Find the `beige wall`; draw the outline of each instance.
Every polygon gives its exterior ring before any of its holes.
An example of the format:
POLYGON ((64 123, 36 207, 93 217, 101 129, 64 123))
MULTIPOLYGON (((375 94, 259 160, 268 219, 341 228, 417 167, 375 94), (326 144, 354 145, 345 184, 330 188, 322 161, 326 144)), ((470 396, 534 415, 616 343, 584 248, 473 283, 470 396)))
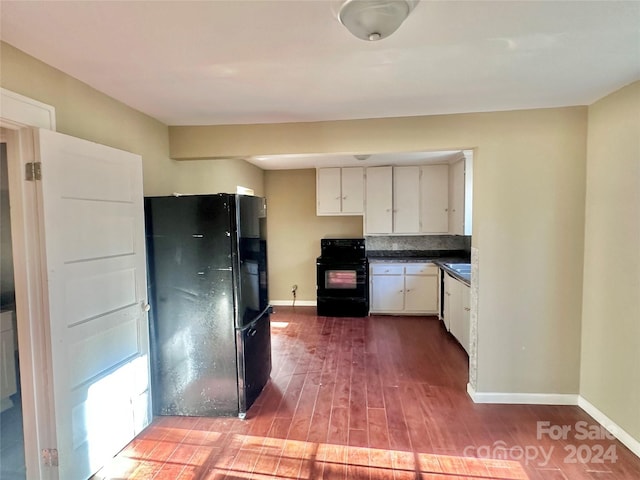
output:
POLYGON ((193 193, 214 193, 229 190, 237 184, 262 192, 264 188, 262 173, 259 169, 243 161, 219 160, 209 160, 201 163, 189 162, 181 163, 169 158, 168 126, 121 103, 68 75, 41 62, 8 44, 0 41, 0 85, 4 88, 56 107, 57 131, 63 133, 139 154, 143 158, 144 195, 166 195, 178 191, 193 193))
POLYGON ((640 442, 640 81, 604 98, 589 107, 584 277, 581 375, 580 394, 640 442))
POLYGON ((265 172, 265 184, 268 213, 267 219, 269 278, 269 295, 271 300, 292 300, 291 288, 293 284, 298 284, 297 301, 316 301, 316 274, 315 259, 320 253, 320 239, 329 235, 351 235, 357 237, 362 236, 362 216, 316 217, 315 187, 315 169, 303 170, 278 170, 265 172))
POLYGON ((62 72, 47 65, 3 42, 0 45, 0 85, 4 88, 56 107, 57 131, 70 135, 136 153, 143 157, 144 190, 146 195, 157 195, 171 193, 171 185, 177 163, 169 158, 168 127, 157 121, 103 94, 62 72))
MULTIPOLYGON (((295 124, 206 127, 170 127, 167 139, 167 127, 2 42, 0 83, 3 87, 56 106, 59 131, 142 154, 147 196, 181 191, 202 192, 237 165, 229 161, 209 160, 207 164, 181 163, 169 158, 169 138, 172 156, 179 159, 233 157, 267 153, 386 152, 431 149, 474 148, 474 246, 480 251, 479 295, 479 392, 578 393, 582 305, 582 268, 586 267, 585 298, 585 327, 581 393, 640 438, 632 407, 638 401, 638 390, 624 385, 623 367, 633 365, 634 357, 614 356, 615 371, 598 366, 608 352, 638 350, 630 315, 620 318, 620 338, 615 338, 609 323, 601 323, 605 314, 592 314, 612 298, 620 300, 620 313, 637 312, 637 289, 625 299, 623 287, 612 297, 613 287, 622 270, 604 267, 600 259, 608 242, 616 247, 633 247, 633 230, 624 230, 629 216, 614 221, 621 238, 608 237, 600 230, 610 216, 599 209, 610 173, 603 167, 604 149, 617 134, 604 132, 604 125, 631 121, 632 114, 614 107, 617 96, 603 100, 591 109, 589 196, 586 257, 583 253, 587 109, 583 107, 493 113, 295 124), (607 332, 602 340, 610 350, 602 350, 598 344, 599 332, 607 332), (627 404, 618 400, 630 392, 627 404), (599 182, 599 170, 606 172, 599 182)), ((315 217, 313 170, 265 173, 263 187, 269 203, 271 298, 290 298, 290 283, 299 283, 299 298, 312 299, 315 286, 313 260, 318 253, 319 238, 328 233, 362 233, 358 218, 315 217)), ((242 185, 259 190, 260 175, 244 164, 232 181, 219 183, 225 189, 243 179, 242 185)), ((632 154, 624 157, 626 148, 632 150, 637 137, 620 135, 628 147, 615 147, 621 150, 620 166, 634 169, 632 154)), ((633 269, 627 273, 625 288, 633 288, 633 269)), ((629 182, 632 176, 621 173, 614 182, 629 182)), ((618 204, 615 198, 605 202, 608 212, 618 204)))
MULTIPOLYGON (((478 392, 577 393, 579 388, 580 338, 581 319, 587 107, 524 111, 296 124, 192 127, 170 127, 172 155, 181 158, 204 158, 216 155, 251 155, 288 152, 292 153, 383 152, 462 148, 474 148, 474 214, 473 245, 480 250, 478 392)), ((300 243, 310 245, 308 251, 294 254, 284 248, 281 255, 272 251, 270 267, 274 278, 287 278, 272 294, 272 299, 287 293, 293 280, 284 275, 295 264, 311 265, 317 252, 310 246, 316 244, 321 232, 307 234, 302 229, 300 243)), ((286 208, 292 213, 303 200, 309 209, 279 222, 292 231, 300 217, 313 214, 313 186, 310 182, 310 189, 300 192, 286 208)), ((268 201, 272 201, 272 181, 287 174, 268 172, 266 178, 268 201)), ((279 241, 269 229, 270 248, 279 249, 279 241)))
POLYGON ((176 170, 176 177, 173 181, 174 192, 196 194, 219 193, 236 193, 236 187, 241 186, 253 189, 256 196, 264 196, 264 174, 263 170, 241 159, 209 159, 211 160, 180 161, 176 170))

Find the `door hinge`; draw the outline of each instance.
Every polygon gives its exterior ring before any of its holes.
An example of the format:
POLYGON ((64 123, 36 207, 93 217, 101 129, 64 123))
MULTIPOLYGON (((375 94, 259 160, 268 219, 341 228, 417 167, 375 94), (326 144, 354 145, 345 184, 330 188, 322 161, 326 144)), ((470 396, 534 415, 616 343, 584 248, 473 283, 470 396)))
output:
POLYGON ((41 162, 30 162, 25 164, 25 177, 26 181, 42 180, 42 173, 41 162))
POLYGON ((44 466, 48 466, 57 467, 58 465, 58 449, 43 449, 41 453, 42 461, 44 466))

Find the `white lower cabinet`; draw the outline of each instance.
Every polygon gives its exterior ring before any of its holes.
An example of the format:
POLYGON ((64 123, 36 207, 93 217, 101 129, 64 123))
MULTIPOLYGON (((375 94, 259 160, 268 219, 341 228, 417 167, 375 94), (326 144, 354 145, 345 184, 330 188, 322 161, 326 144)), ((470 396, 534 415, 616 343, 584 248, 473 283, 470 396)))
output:
POLYGON ((385 266, 385 268, 379 268, 376 266, 371 266, 370 311, 373 313, 401 313, 404 309, 404 278, 403 267, 399 266, 385 266))
POLYGON ((375 263, 370 265, 370 312, 385 314, 436 314, 438 310, 438 268, 430 263, 406 263, 400 264, 382 263, 375 263))
POLYGON ((15 341, 13 325, 13 311, 5 311, 0 314, 0 411, 4 411, 14 405, 10 397, 17 392, 17 386, 15 364, 15 356, 14 349, 15 341))
POLYGON ((470 337, 471 339, 470 330, 470 296, 470 287, 464 284, 460 284, 462 285, 462 332, 460 342, 463 347, 468 355, 470 352, 470 337))
POLYGON ((444 279, 443 283, 444 285, 444 295, 443 302, 444 300, 443 313, 443 322, 447 331, 451 331, 451 321, 454 316, 452 298, 452 294, 455 286, 456 280, 449 275, 443 271, 444 279))
POLYGON ((446 328, 460 343, 467 353, 469 353, 470 333, 470 288, 465 284, 457 280, 445 273, 444 282, 444 315, 443 319, 446 328))

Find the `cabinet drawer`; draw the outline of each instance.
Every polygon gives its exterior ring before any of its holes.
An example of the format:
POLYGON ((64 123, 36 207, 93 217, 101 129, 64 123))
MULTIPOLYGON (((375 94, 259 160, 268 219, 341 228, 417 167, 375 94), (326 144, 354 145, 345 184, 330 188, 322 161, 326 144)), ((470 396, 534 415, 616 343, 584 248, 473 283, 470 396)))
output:
POLYGON ((438 267, 431 263, 421 263, 419 264, 413 264, 405 266, 405 273, 408 275, 437 275, 438 271, 438 267))
POLYGON ((404 266, 395 264, 386 264, 383 263, 379 264, 371 264, 371 275, 404 275, 404 266))

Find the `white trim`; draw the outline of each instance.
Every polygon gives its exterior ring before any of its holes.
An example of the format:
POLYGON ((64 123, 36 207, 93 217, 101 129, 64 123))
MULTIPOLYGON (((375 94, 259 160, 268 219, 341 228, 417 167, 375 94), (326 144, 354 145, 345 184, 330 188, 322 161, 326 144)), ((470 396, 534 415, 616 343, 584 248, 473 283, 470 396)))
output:
POLYGON ((56 131, 56 120, 55 107, 24 96, 6 89, 0 87, 0 117, 22 125, 43 128, 56 131))
POLYGON ((578 406, 612 434, 624 445, 632 451, 636 456, 640 457, 640 441, 635 438, 582 396, 575 394, 532 394, 510 393, 479 393, 474 390, 472 386, 468 382, 467 387, 467 392, 471 398, 475 403, 514 404, 562 405, 578 406))
MULTIPOLYGON (((22 397, 25 462, 29 478, 57 478, 56 472, 43 468, 40 462, 40 451, 44 448, 54 448, 56 444, 55 433, 52 423, 52 398, 50 388, 48 347, 46 327, 42 319, 45 312, 42 296, 41 258, 40 239, 37 216, 36 182, 27 182, 23 180, 24 165, 34 159, 33 133, 29 128, 9 129, 7 146, 9 189, 11 207, 11 216, 17 324, 20 359, 21 393, 22 397)), ((11 128, 3 117, 0 126, 11 128)))
POLYGON ((613 421, 606 415, 582 396, 579 396, 577 405, 581 408, 617 438, 622 443, 633 452, 636 456, 640 457, 640 442, 634 438, 620 426, 613 421))
MULTIPOLYGON (((293 306, 293 301, 291 300, 272 300, 271 299, 270 304, 274 306, 293 306)), ((314 301, 296 300, 295 302, 295 306, 316 306, 318 302, 314 301)))
POLYGON ((36 193, 36 182, 27 182, 23 180, 26 162, 34 161, 37 155, 34 139, 34 126, 55 131, 55 111, 53 107, 4 89, 0 88, 0 127, 6 129, 9 189, 11 206, 11 216, 18 337, 19 347, 25 457, 27 476, 34 479, 49 480, 59 479, 57 469, 43 466, 40 462, 40 451, 45 448, 56 448, 56 442, 50 372, 51 360, 49 356, 47 327, 42 320, 47 312, 43 297, 42 259, 43 254, 38 219, 38 199, 36 193))
POLYGON ((477 392, 472 388, 470 384, 467 384, 467 391, 469 395, 475 403, 512 404, 554 405, 578 405, 578 394, 573 394, 534 393, 514 393, 492 392, 477 392))

